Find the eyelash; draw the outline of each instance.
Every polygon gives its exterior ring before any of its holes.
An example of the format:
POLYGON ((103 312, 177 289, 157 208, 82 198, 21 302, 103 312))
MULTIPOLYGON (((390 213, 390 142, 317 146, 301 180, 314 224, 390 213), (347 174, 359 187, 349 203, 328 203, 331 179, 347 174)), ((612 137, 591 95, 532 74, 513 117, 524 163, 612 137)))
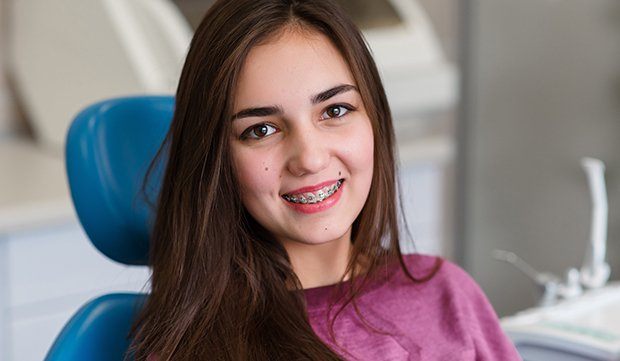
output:
POLYGON ((355 109, 351 106, 347 104, 335 104, 327 107, 325 111, 321 114, 321 119, 325 120, 326 119, 339 118, 343 117, 349 113, 349 112, 354 110, 355 109), (322 116, 327 113, 330 110, 335 108, 340 108, 345 109, 345 113, 338 116, 325 118, 322 116))
POLYGON ((267 127, 276 129, 276 127, 268 123, 260 123, 252 126, 248 128, 240 135, 240 139, 243 140, 249 139, 254 140, 259 140, 272 134, 274 134, 273 133, 266 135, 262 138, 258 137, 253 137, 252 134, 253 130, 254 130, 261 126, 265 126, 267 127))
MULTIPOLYGON (((276 126, 268 123, 258 123, 244 130, 240 136, 240 140, 244 140, 248 139, 255 140, 259 140, 269 136, 277 132, 276 126), (276 129, 276 131, 270 134, 268 134, 262 137, 252 137, 253 131, 254 130, 261 126, 264 126, 276 129)), ((336 119, 341 118, 345 116, 350 112, 356 110, 353 106, 346 104, 334 104, 327 107, 321 115, 321 120, 336 119), (342 115, 330 117, 331 116, 324 117, 325 114, 330 110, 335 108, 339 108, 345 110, 342 115)))

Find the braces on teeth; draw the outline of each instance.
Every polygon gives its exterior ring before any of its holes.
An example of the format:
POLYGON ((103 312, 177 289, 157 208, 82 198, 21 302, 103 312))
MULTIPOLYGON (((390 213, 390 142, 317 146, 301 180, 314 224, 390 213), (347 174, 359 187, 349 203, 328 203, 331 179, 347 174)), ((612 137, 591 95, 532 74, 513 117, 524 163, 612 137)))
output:
POLYGON ((320 202, 324 200, 334 194, 340 187, 343 181, 344 180, 339 180, 331 186, 328 186, 316 191, 316 194, 311 192, 293 195, 283 195, 282 197, 286 200, 293 203, 312 204, 320 202))

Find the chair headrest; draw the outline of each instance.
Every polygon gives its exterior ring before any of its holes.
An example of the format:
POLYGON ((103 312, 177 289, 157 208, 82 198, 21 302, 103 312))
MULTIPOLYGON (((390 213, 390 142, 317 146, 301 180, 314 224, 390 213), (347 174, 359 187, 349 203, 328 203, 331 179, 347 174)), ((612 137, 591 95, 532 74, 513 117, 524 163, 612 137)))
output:
MULTIPOLYGON (((92 105, 80 112, 73 121, 68 133, 66 147, 66 164, 71 195, 79 219, 86 233, 96 248, 113 260, 130 265, 144 265, 148 264, 149 239, 155 212, 153 207, 156 203, 165 164, 161 161, 155 166, 146 188, 146 200, 140 190, 148 167, 165 138, 171 122, 174 110, 174 98, 170 96, 141 96, 106 100, 92 105)), ((168 158, 164 153, 163 160, 168 158)))

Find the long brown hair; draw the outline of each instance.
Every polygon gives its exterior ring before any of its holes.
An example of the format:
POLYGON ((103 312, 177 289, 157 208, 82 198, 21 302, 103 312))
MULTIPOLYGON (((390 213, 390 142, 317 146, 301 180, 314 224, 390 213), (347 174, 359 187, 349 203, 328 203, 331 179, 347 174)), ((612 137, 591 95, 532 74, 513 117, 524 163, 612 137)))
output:
MULTIPOLYGON (((130 350, 138 361, 155 352, 161 360, 341 360, 340 356, 317 337, 308 320, 304 295, 284 247, 246 211, 240 199, 229 150, 230 121, 236 84, 248 52, 256 45, 268 41, 284 29, 292 27, 322 33, 332 41, 348 64, 356 82, 373 128, 375 157, 371 188, 366 203, 352 226, 352 252, 346 274, 358 275, 345 282, 362 281, 348 291, 338 312, 351 302, 379 267, 396 262, 413 281, 425 281, 413 277, 406 268, 399 247, 399 224, 394 135, 390 111, 376 66, 360 32, 332 0, 219 0, 212 5, 194 35, 177 90, 175 111, 170 130, 158 156, 167 155, 167 164, 159 196, 151 244, 150 263, 152 267, 151 294, 132 330, 133 341, 130 350)), ((428 278, 439 268, 439 262, 428 278)))

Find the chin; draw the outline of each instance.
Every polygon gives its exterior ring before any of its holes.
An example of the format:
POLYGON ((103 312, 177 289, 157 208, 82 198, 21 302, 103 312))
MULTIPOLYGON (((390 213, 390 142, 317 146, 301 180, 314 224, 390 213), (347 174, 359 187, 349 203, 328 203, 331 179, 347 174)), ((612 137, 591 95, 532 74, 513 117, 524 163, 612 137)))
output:
POLYGON ((305 232, 293 238, 298 242, 310 245, 317 245, 326 244, 343 238, 344 237, 348 237, 350 226, 348 227, 331 226, 323 226, 308 232, 305 232))

